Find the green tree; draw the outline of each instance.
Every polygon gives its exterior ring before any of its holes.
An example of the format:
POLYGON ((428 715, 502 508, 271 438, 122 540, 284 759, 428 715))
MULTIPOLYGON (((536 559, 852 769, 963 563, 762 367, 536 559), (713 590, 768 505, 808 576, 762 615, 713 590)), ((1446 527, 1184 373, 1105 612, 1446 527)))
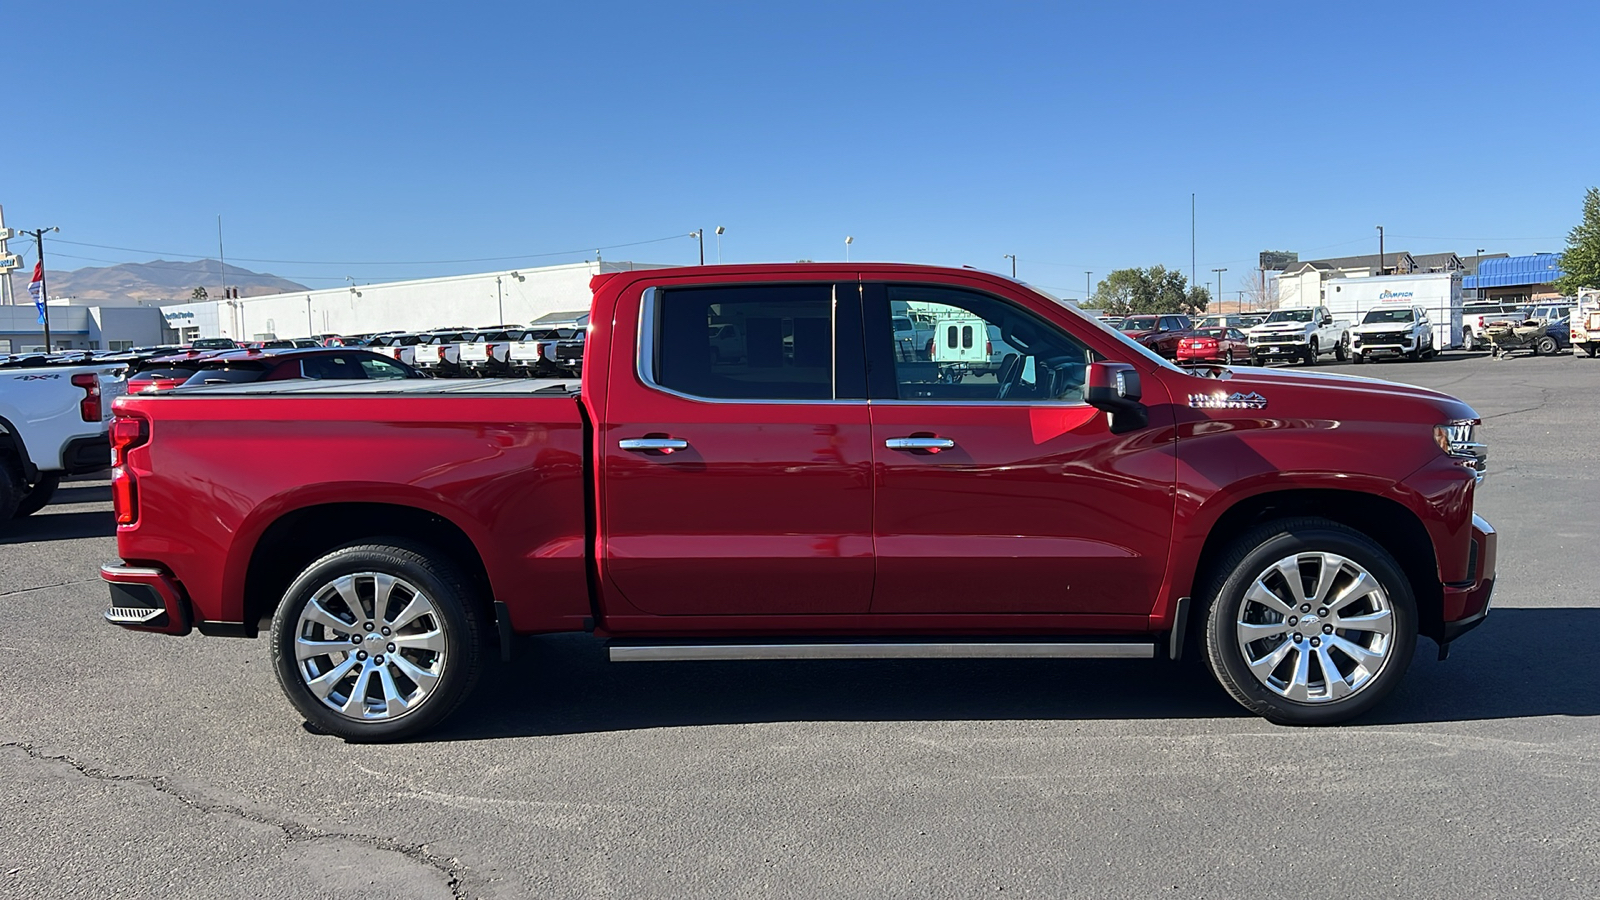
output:
POLYGON ((191 293, 191 299, 195 301, 203 301, 208 299, 208 292, 204 286, 197 286, 191 293))
POLYGON ((1569 233, 1567 247, 1560 258, 1560 265, 1565 274, 1555 282, 1555 287, 1565 295, 1572 296, 1581 288, 1600 288, 1600 188, 1591 187, 1586 192, 1581 223, 1573 227, 1569 233))
POLYGON ((1212 297, 1206 287, 1190 287, 1181 272, 1158 265, 1147 269, 1130 268, 1113 271, 1097 285, 1091 305, 1113 315, 1182 313, 1190 315, 1204 313, 1212 297))

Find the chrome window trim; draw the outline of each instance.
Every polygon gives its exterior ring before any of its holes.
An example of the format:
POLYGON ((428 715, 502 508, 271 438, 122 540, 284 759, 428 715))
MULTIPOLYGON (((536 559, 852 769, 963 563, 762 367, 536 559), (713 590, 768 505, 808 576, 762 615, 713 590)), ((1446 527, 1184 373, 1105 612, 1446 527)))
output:
MULTIPOLYGON (((764 405, 779 404, 789 406, 867 406, 868 400, 837 399, 837 346, 836 319, 837 299, 836 288, 830 298, 831 350, 830 392, 835 395, 833 399, 804 400, 784 399, 716 398, 693 395, 664 386, 657 382, 652 371, 655 358, 658 320, 657 309, 660 287, 652 285, 644 289, 641 297, 636 342, 635 374, 645 387, 663 394, 699 403, 719 405, 764 405)), ((826 284, 820 281, 776 281, 756 283, 738 283, 744 286, 826 284)), ((705 285, 686 284, 679 286, 685 288, 719 286, 713 283, 705 285)))

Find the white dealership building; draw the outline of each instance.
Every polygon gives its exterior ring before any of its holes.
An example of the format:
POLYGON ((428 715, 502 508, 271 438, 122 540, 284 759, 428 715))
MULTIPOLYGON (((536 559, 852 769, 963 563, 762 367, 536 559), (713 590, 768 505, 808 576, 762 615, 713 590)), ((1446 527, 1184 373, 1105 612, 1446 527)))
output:
POLYGON ((643 263, 587 261, 582 263, 374 284, 354 284, 338 288, 301 291, 236 299, 211 300, 161 306, 162 316, 181 342, 210 337, 226 337, 241 341, 332 334, 365 334, 393 331, 417 332, 445 328, 470 328, 507 323, 526 323, 552 312, 587 310, 591 300, 589 280, 597 274, 666 267, 643 263))

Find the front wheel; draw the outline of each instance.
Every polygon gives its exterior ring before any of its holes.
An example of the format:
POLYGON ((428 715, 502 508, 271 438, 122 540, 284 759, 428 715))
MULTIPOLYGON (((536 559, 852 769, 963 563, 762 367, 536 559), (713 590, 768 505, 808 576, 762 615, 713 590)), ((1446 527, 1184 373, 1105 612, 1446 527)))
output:
POLYGON ((1304 365, 1311 366, 1316 365, 1319 357, 1319 348, 1316 339, 1312 338, 1308 343, 1303 359, 1304 365))
POLYGON ((1559 349, 1557 341, 1549 335, 1545 335, 1538 339, 1534 345, 1534 353, 1537 355, 1555 355, 1559 349))
POLYGON ((1371 709, 1393 690, 1409 666, 1417 634, 1415 603, 1409 583, 1392 556, 1368 536, 1327 519, 1301 518, 1269 523, 1240 538, 1222 564, 1219 584, 1213 585, 1205 633, 1208 661, 1217 680, 1241 705, 1278 724, 1329 725, 1345 721, 1371 709))
POLYGON ((1361 353, 1354 353, 1352 356, 1352 360, 1355 365, 1362 365, 1365 361, 1365 356, 1361 353))
POLYGON ((1224 365, 1233 365, 1235 359, 1233 350, 1229 349, 1224 355, 1223 361, 1224 365))
POLYGON ((421 547, 397 539, 342 547, 314 562, 290 586, 272 621, 272 654, 278 680, 288 699, 313 727, 351 741, 384 741, 410 737, 439 723, 460 703, 476 680, 482 657, 483 625, 467 581, 454 566, 421 547))
POLYGON ((23 495, 14 512, 14 517, 20 518, 37 512, 50 502, 59 485, 61 477, 59 472, 42 474, 30 489, 23 495))

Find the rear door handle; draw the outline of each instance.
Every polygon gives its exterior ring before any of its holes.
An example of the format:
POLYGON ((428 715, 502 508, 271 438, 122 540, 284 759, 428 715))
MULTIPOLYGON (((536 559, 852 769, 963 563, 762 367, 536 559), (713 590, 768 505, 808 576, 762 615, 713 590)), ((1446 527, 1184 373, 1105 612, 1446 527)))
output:
POLYGON ((620 449, 633 452, 652 451, 668 452, 687 449, 688 442, 682 439, 668 438, 634 438, 619 440, 618 445, 620 449))
POLYGON ((910 450, 935 451, 952 449, 956 446, 953 439, 933 437, 901 437, 886 439, 885 444, 886 448, 894 450, 910 450))

